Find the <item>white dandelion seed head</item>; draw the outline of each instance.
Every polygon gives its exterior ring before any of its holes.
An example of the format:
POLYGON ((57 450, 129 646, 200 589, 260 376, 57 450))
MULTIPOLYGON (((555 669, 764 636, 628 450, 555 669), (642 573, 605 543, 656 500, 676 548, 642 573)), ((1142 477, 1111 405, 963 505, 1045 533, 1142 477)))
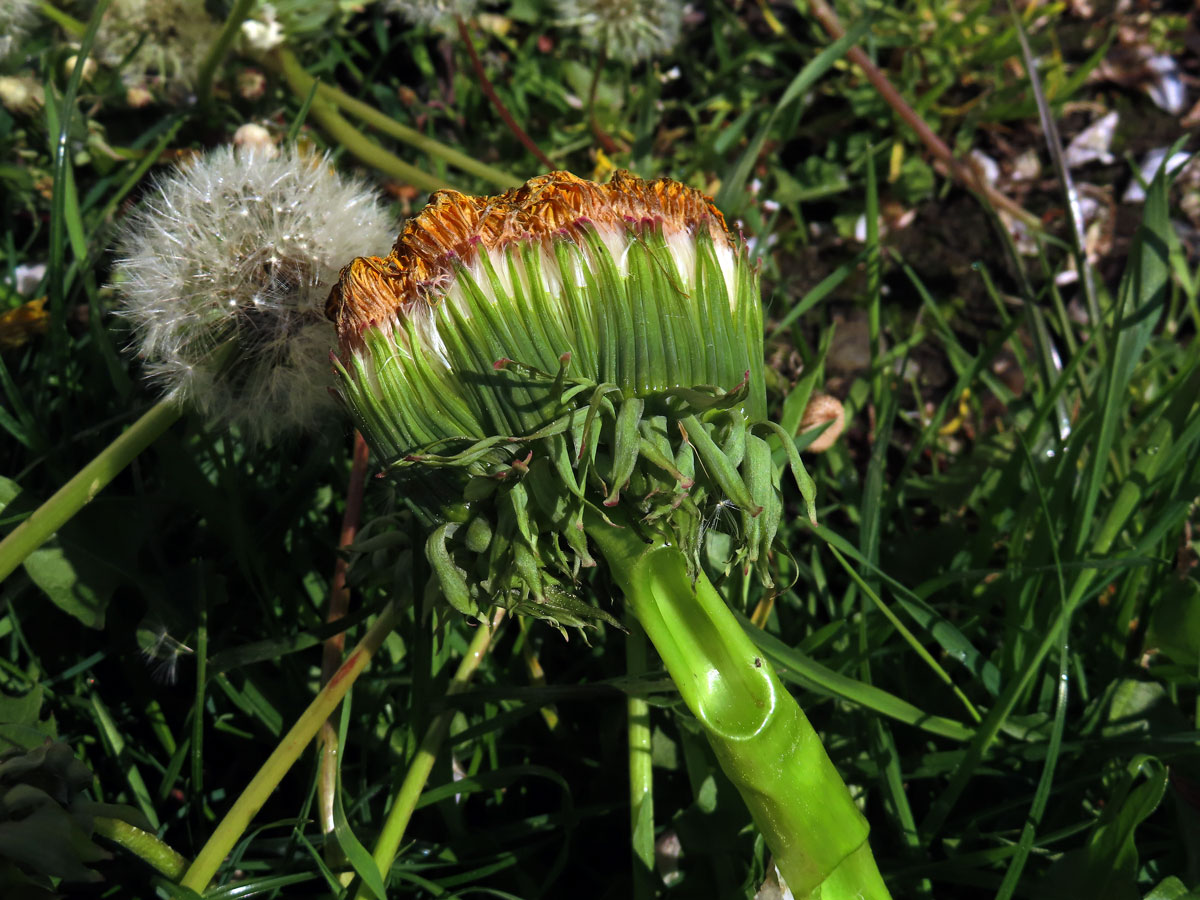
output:
POLYGON ((457 18, 470 19, 476 12, 481 4, 476 0, 387 0, 386 12, 398 14, 411 24, 425 26, 444 26, 457 18))
POLYGON ((578 29, 584 41, 595 51, 606 53, 610 58, 624 60, 634 64, 669 53, 679 42, 685 7, 681 0, 553 0, 560 26, 578 29))
POLYGON ((221 27, 207 14, 204 3, 193 0, 113 0, 102 20, 96 38, 94 54, 107 67, 121 67, 122 80, 129 86, 148 86, 157 88, 170 97, 179 97, 192 89, 203 56, 216 38, 221 27))
POLYGON ((115 283, 121 299, 118 314, 127 320, 133 332, 132 346, 145 361, 145 372, 170 396, 197 409, 215 424, 237 426, 254 439, 267 440, 283 432, 311 427, 335 407, 327 389, 333 382, 327 355, 337 342, 334 326, 324 315, 324 305, 343 265, 362 253, 386 253, 396 228, 373 190, 335 174, 327 158, 304 155, 289 146, 273 158, 254 148, 226 146, 160 179, 139 207, 125 220, 116 250, 115 283))
POLYGON ((36 20, 37 0, 3 0, 0 4, 0 63, 5 62, 10 56, 19 51, 36 20))

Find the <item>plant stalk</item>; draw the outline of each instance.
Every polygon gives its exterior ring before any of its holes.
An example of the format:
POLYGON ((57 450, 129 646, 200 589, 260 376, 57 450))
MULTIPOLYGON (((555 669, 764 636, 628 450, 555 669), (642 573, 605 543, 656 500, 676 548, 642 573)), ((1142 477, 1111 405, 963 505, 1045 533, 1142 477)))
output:
POLYGON ((210 47, 199 69, 197 80, 197 95, 199 107, 204 108, 211 104, 213 96, 213 84, 216 74, 216 70, 225 57, 245 20, 253 9, 255 0, 237 0, 225 21, 221 31, 210 47))
POLYGON ((721 768, 737 787, 774 856, 775 862, 795 897, 828 900, 888 900, 889 896, 867 842, 868 826, 805 716, 704 573, 690 577, 683 552, 663 542, 647 544, 632 528, 613 527, 592 513, 585 526, 676 684, 685 703, 704 728, 721 768))
POLYGON ((174 401, 164 400, 154 406, 94 458, 0 542, 0 581, 6 578, 33 552, 43 544, 106 486, 137 456, 166 431, 181 416, 181 408, 174 401))
POLYGON ((188 864, 186 858, 162 841, 157 836, 117 818, 98 816, 92 820, 95 833, 137 856, 160 873, 170 879, 175 880, 182 876, 188 864))
POLYGON ((306 71, 292 52, 284 46, 274 50, 268 61, 284 75, 295 96, 304 101, 316 84, 316 92, 310 109, 321 125, 333 136, 343 141, 348 149, 362 160, 390 174, 400 165, 408 175, 396 175, 427 191, 446 188, 450 185, 404 162, 366 137, 336 111, 340 109, 382 132, 466 172, 505 189, 520 185, 520 181, 513 176, 486 164, 398 122, 366 103, 350 96, 336 87, 318 81, 306 71), (378 165, 375 160, 390 158, 387 164, 391 169, 378 165))
MULTIPOLYGON (((360 523, 369 456, 368 447, 360 432, 356 430, 354 434, 351 470, 347 487, 346 500, 339 537, 339 548, 345 548, 353 543, 360 523)), ((327 721, 320 731, 320 754, 318 792, 318 800, 323 833, 327 836, 335 831, 334 805, 336 788, 338 744, 337 729, 331 721, 327 721)), ((333 623, 345 617, 349 611, 348 560, 344 555, 338 554, 330 588, 327 623, 333 623)), ((342 662, 345 642, 345 631, 340 631, 325 640, 323 646, 321 684, 326 685, 342 662)), ((326 849, 332 849, 336 842, 330 842, 326 849)))
POLYGON ((232 806, 188 869, 180 884, 198 893, 204 892, 226 856, 240 838, 254 817, 294 763, 329 717, 395 626, 398 614, 393 603, 389 603, 345 661, 281 741, 232 806))
POLYGON ((317 96, 332 103, 346 113, 360 120, 376 130, 393 137, 427 154, 441 159, 452 166, 503 189, 519 186, 522 182, 518 178, 484 163, 399 122, 368 104, 349 95, 332 85, 317 81, 317 96))
MULTIPOLYGON (((408 824, 431 772, 439 750, 447 735, 455 710, 448 708, 437 715, 430 724, 396 794, 381 831, 372 857, 385 884, 408 824)), ((473 676, 489 649, 506 612, 498 608, 489 627, 482 625, 478 627, 446 691, 446 696, 452 696, 466 690, 473 676)), ((364 883, 356 896, 361 900, 368 900, 374 895, 364 883)))
POLYGON ((86 29, 86 25, 78 19, 59 9, 47 0, 39 0, 38 7, 42 15, 58 24, 71 38, 78 39, 82 37, 86 29))
MULTIPOLYGON (((631 842, 633 853, 633 900, 649 900, 654 897, 655 847, 652 757, 652 733, 650 723, 650 707, 645 698, 631 694, 627 700, 631 842)), ((646 634, 633 615, 627 615, 627 624, 630 630, 626 647, 627 659, 626 672, 632 678, 643 676, 647 670, 647 645, 646 634)))
MULTIPOLYGON (((311 102, 310 113, 328 134, 361 161, 388 175, 397 178, 426 192, 449 188, 449 184, 404 161, 367 137, 347 121, 330 101, 316 95, 311 102)), ((290 51, 282 46, 274 51, 271 58, 276 66, 283 74, 294 94, 303 101, 308 98, 313 80, 290 51)))

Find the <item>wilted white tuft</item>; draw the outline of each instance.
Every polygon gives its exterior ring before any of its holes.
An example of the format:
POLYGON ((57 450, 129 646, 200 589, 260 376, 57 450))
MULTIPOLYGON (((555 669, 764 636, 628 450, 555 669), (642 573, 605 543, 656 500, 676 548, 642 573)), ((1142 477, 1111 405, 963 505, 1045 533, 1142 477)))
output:
POLYGON ((8 76, 0 74, 0 103, 11 112, 24 115, 34 115, 44 106, 44 89, 40 80, 28 75, 8 76))
POLYGON ((140 207, 127 218, 117 246, 116 287, 122 299, 118 313, 129 321, 134 334, 133 346, 146 361, 147 374, 160 383, 167 395, 195 407, 216 424, 240 426, 252 437, 267 440, 285 431, 313 426, 321 415, 336 408, 326 389, 333 384, 328 357, 337 340, 334 328, 323 308, 341 267, 358 255, 387 254, 395 228, 373 191, 334 172, 327 157, 308 156, 288 147, 274 159, 253 148, 223 147, 160 180, 140 207))
POLYGON ((37 4, 35 0, 3 0, 0 4, 0 63, 4 62, 10 55, 18 51, 35 21, 37 4))
POLYGON ((244 39, 251 50, 263 52, 271 50, 285 42, 286 37, 283 24, 277 19, 273 4, 261 3, 255 11, 255 15, 242 22, 241 31, 244 39))
POLYGON ((218 34, 221 26, 207 14, 204 2, 193 0, 113 0, 102 20, 96 37, 95 55, 105 66, 120 67, 121 79, 129 86, 143 87, 177 100, 192 89, 201 61, 218 34))
POLYGON ((399 14, 412 24, 428 26, 442 26, 452 22, 457 18, 467 19, 473 16, 480 5, 478 0, 389 0, 386 6, 387 12, 399 14))
POLYGON ((262 153, 266 158, 273 159, 279 157, 279 152, 269 131, 264 127, 255 123, 247 123, 240 126, 233 135, 232 142, 237 147, 251 148, 262 153))
POLYGON ((636 63, 669 53, 679 41, 685 5, 679 0, 554 0, 560 26, 577 28, 587 44, 596 51, 605 53, 611 58, 636 63))

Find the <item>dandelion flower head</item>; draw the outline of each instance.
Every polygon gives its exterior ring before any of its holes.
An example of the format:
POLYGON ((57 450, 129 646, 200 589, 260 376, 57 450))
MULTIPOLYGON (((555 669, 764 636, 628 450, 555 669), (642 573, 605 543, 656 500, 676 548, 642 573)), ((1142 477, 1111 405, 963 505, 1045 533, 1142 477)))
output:
POLYGON ((477 0, 389 0, 386 6, 388 13, 396 13, 412 24, 426 27, 441 26, 451 23, 457 18, 467 19, 473 16, 480 4, 477 0))
POLYGON ((679 42, 685 6, 678 0, 554 0, 560 25, 578 30, 586 44, 595 51, 606 53, 610 58, 628 61, 633 64, 670 53, 679 42))
POLYGON ((387 250, 393 223, 371 190, 334 172, 328 159, 287 148, 271 159, 262 149, 223 146, 160 180, 138 209, 127 218, 117 248, 116 284, 121 297, 119 312, 131 325, 134 346, 146 362, 146 372, 171 397, 193 406, 215 423, 238 426, 252 437, 266 440, 285 431, 312 426, 330 407, 328 354, 337 336, 322 310, 343 262, 366 249, 387 250))
POLYGON ((194 0, 113 0, 102 20, 96 39, 96 57, 109 67, 121 66, 122 80, 129 86, 156 88, 170 96, 179 96, 192 88, 203 55, 218 35, 219 25, 206 13, 205 4, 194 0))

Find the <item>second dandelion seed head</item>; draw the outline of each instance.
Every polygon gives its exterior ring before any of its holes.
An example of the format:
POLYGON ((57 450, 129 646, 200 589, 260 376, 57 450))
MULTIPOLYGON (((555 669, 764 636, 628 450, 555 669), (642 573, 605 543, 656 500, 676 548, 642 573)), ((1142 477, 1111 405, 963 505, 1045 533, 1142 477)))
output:
POLYGON ((268 439, 290 430, 311 426, 330 409, 327 352, 336 342, 335 332, 323 313, 324 302, 343 262, 368 247, 386 250, 393 223, 372 191, 335 173, 327 159, 288 148, 273 159, 260 149, 223 147, 189 163, 160 181, 126 221, 117 245, 116 286, 121 298, 119 311, 133 330, 133 346, 145 360, 147 375, 160 383, 167 395, 191 405, 217 424, 238 426, 253 438, 268 439))
POLYGON ((679 42, 685 7, 679 0, 555 0, 554 4, 561 25, 578 30, 585 43, 594 51, 604 53, 610 58, 635 64, 670 53, 679 42))

